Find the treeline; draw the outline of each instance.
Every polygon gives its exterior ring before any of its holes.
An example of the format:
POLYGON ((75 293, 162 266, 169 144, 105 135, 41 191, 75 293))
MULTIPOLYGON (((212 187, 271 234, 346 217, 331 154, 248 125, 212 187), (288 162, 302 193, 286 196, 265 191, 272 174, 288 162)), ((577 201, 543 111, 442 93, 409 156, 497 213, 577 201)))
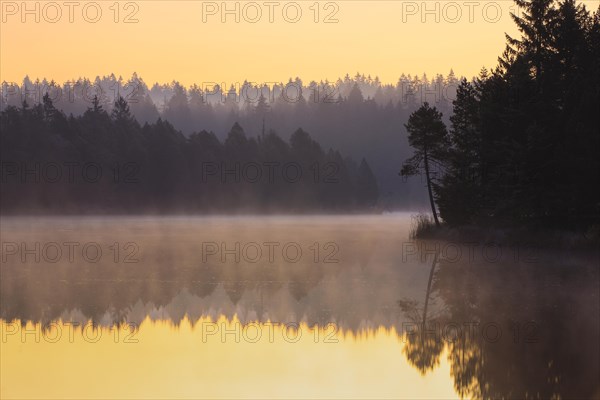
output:
POLYGON ((202 129, 215 132, 220 141, 224 141, 231 126, 236 122, 243 126, 248 136, 260 136, 264 119, 267 132, 273 128, 285 141, 300 126, 325 148, 336 148, 343 154, 358 160, 363 157, 368 159, 379 184, 382 197, 381 202, 388 208, 409 208, 421 205, 424 199, 423 183, 415 180, 402 181, 397 177, 398 159, 409 155, 409 149, 403 124, 411 113, 425 101, 435 104, 446 115, 450 115, 460 78, 451 71, 444 75, 429 76, 400 75, 398 81, 392 84, 383 83, 376 77, 361 74, 347 75, 335 81, 306 82, 296 77, 284 82, 266 84, 245 82, 213 85, 200 83, 211 78, 199 76, 196 84, 187 87, 176 81, 166 84, 148 84, 136 74, 129 78, 112 75, 92 79, 80 78, 60 84, 49 80, 34 80, 27 77, 22 82, 12 84, 4 82, 2 88, 2 106, 20 107, 24 99, 32 106, 41 101, 43 94, 48 93, 57 108, 69 115, 80 116, 90 107, 95 94, 104 108, 110 113, 118 92, 127 100, 132 114, 140 124, 155 122, 159 117, 170 122, 177 129, 187 136, 202 129))
POLYGON ((44 94, 49 94, 55 106, 68 114, 79 115, 84 113, 96 95, 105 109, 111 109, 118 94, 128 101, 133 115, 140 123, 156 121, 159 116, 172 122, 175 127, 188 134, 196 130, 198 125, 215 130, 233 113, 236 119, 251 118, 253 114, 263 114, 272 111, 276 114, 288 113, 291 118, 294 109, 313 108, 320 104, 338 104, 348 102, 354 104, 368 102, 381 107, 391 106, 408 109, 425 101, 443 103, 440 107, 449 107, 455 97, 460 78, 451 70, 446 77, 439 73, 434 77, 401 74, 396 84, 383 84, 378 77, 357 73, 352 77, 348 74, 334 81, 306 82, 298 77, 284 82, 254 83, 246 81, 233 83, 226 87, 227 83, 204 82, 187 87, 175 80, 170 83, 148 85, 136 72, 128 79, 113 74, 92 79, 78 78, 61 84, 45 78, 33 80, 26 75, 22 82, 1 82, 1 109, 11 105, 19 107, 23 101, 33 104, 40 102, 44 94), (261 95, 267 105, 261 104, 261 95))
POLYGON ((326 151, 302 129, 297 129, 287 143, 273 131, 263 131, 257 138, 247 137, 241 126, 236 122, 222 142, 213 133, 202 130, 186 137, 168 122, 159 118, 155 123, 140 125, 133 116, 125 99, 119 97, 109 115, 95 96, 91 106, 80 117, 67 116, 55 107, 47 93, 42 102, 31 107, 25 101, 20 108, 9 106, 0 113, 1 134, 1 212, 6 213, 39 211, 64 213, 127 212, 170 212, 279 211, 284 212, 365 210, 375 206, 379 195, 377 181, 364 158, 359 164, 331 149, 326 151))
POLYGON ((410 175, 425 170, 442 219, 450 225, 485 224, 500 225, 519 225, 562 228, 585 228, 600 222, 600 199, 598 185, 600 181, 600 73, 600 9, 593 14, 573 0, 556 1, 548 0, 515 1, 526 12, 514 19, 522 35, 518 40, 507 36, 507 46, 499 61, 499 65, 491 72, 483 71, 479 77, 471 82, 463 79, 458 89, 448 132, 439 111, 426 104, 408 119, 409 142, 417 151, 404 165, 403 174, 410 175))

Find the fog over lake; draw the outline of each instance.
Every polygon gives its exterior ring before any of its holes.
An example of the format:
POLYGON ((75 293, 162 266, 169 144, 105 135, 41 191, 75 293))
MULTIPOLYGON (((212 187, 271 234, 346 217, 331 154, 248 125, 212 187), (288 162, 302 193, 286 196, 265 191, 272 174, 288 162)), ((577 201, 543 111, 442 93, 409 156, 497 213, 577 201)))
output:
POLYGON ((227 383, 231 368, 240 369, 265 397, 326 394, 332 397, 366 397, 374 393, 382 397, 530 397, 590 398, 597 394, 599 313, 597 253, 542 250, 527 246, 419 241, 410 240, 411 215, 405 212, 381 215, 198 217, 2 217, 1 295, 3 395, 10 397, 140 395, 160 397, 183 385, 188 389, 182 397, 223 397, 243 395, 227 383), (71 385, 56 371, 79 364, 88 376, 114 383, 90 390, 91 377, 71 385), (181 374, 165 376, 165 364, 149 361, 167 357, 177 361, 170 368, 181 369, 181 374), (145 374, 113 368, 111 359, 145 369, 145 374), (299 373, 310 383, 304 390, 289 392, 298 385, 299 373), (100 334, 97 344, 105 346, 103 355, 98 355, 90 333, 100 334), (368 375, 369 367, 398 373, 368 375), (295 369, 312 358, 314 369, 295 369), (53 372, 41 365, 63 365, 53 372), (69 338, 65 326, 77 324, 69 338), (57 352, 69 343, 75 351, 57 352), (405 385, 398 375, 413 376, 405 385), (209 362, 191 367, 205 356, 209 362), (81 357, 94 351, 92 360, 81 357), (122 391, 117 380, 130 389, 122 391), (35 359, 39 367, 26 362, 35 359))

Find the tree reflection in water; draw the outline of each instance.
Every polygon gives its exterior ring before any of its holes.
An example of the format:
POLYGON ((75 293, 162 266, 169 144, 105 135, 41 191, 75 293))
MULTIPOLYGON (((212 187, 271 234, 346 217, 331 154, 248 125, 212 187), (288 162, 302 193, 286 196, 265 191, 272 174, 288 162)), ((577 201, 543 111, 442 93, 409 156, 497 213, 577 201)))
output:
POLYGON ((516 399, 599 398, 599 339, 598 270, 593 261, 582 265, 566 257, 550 254, 537 264, 526 264, 511 262, 488 263, 484 262, 462 263, 451 263, 436 255, 431 265, 430 282, 426 288, 424 303, 408 298, 398 301, 401 311, 417 330, 405 329, 405 355, 409 362, 424 375, 438 365, 442 351, 446 348, 456 391, 462 398, 491 399, 516 399), (431 315, 428 309, 432 298, 442 303, 437 313, 431 315))

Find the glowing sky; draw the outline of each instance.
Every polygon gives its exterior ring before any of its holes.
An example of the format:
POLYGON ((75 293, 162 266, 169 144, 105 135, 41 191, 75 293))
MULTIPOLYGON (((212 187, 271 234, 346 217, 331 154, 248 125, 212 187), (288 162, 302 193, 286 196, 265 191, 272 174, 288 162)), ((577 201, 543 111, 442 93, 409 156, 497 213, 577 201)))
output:
MULTIPOLYGON (((117 2, 111 1, 48 2, 25 2, 2 1, 0 80, 20 82, 24 76, 52 78, 60 82, 83 76, 92 77, 112 73, 128 78, 134 70, 149 83, 177 80, 185 84, 208 82, 239 82, 245 79, 256 82, 286 81, 290 77, 298 76, 305 80, 335 79, 348 73, 353 75, 357 72, 379 76, 382 81, 395 83, 401 73, 447 74, 452 67, 458 75, 473 76, 484 66, 493 67, 504 46, 504 32, 517 32, 508 13, 518 10, 512 1, 373 1, 351 0, 331 2, 298 1, 252 2, 155 1, 117 2), (229 14, 222 13, 225 8, 239 11, 229 14)), ((597 0, 585 2, 591 10, 597 7, 597 0)))

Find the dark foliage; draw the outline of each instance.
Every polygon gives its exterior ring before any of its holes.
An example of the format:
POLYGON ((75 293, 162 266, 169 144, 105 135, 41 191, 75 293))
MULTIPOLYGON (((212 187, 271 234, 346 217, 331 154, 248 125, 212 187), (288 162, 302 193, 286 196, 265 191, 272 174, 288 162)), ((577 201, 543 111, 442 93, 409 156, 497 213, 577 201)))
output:
POLYGON ((600 200, 598 186, 600 179, 600 126, 598 116, 600 108, 600 32, 599 9, 593 14, 572 0, 557 2, 549 0, 517 0, 517 4, 525 10, 523 17, 513 17, 522 35, 521 39, 507 38, 508 44, 497 68, 489 74, 485 70, 472 82, 462 81, 458 90, 451 119, 450 139, 452 144, 444 159, 444 177, 434 186, 441 215, 449 225, 479 224, 506 225, 517 223, 531 226, 574 229, 585 228, 600 222, 600 200))
POLYGON ((360 165, 332 150, 326 151, 302 129, 295 131, 288 143, 271 131, 256 138, 247 137, 241 126, 235 122, 223 143, 212 132, 200 131, 186 137, 168 122, 159 118, 155 123, 140 125, 134 117, 127 102, 119 96, 109 116, 96 97, 88 109, 79 117, 68 116, 56 109, 47 94, 42 102, 30 107, 25 101, 20 108, 9 106, 1 113, 2 213, 41 211, 65 213, 143 212, 280 211, 290 212, 313 211, 346 211, 373 207, 378 199, 378 187, 374 176, 364 158, 360 165))
MULTIPOLYGON (((333 148, 356 160, 367 159, 378 184, 381 196, 380 203, 389 209, 414 207, 426 203, 427 193, 423 183, 415 179, 399 183, 397 159, 410 157, 410 151, 403 125, 411 112, 427 100, 447 117, 451 115, 452 104, 459 81, 452 71, 447 75, 421 76, 400 74, 398 81, 384 84, 378 78, 359 74, 353 76, 347 75, 335 81, 303 81, 299 78, 267 85, 245 82, 213 87, 202 85, 184 86, 178 82, 148 85, 135 72, 128 80, 113 74, 92 79, 82 78, 60 84, 44 79, 31 79, 27 76, 19 83, 2 82, 0 108, 4 109, 10 105, 20 108, 24 99, 31 106, 41 101, 40 94, 49 93, 55 107, 68 115, 81 116, 91 104, 95 93, 106 112, 111 113, 118 92, 127 100, 131 113, 140 124, 153 123, 160 117, 170 123, 187 137, 201 130, 212 131, 222 143, 231 127, 236 122, 243 126, 247 136, 259 137, 264 129, 267 133, 272 129, 287 142, 298 127, 303 127, 324 149, 333 148)), ((207 77, 198 76, 199 82, 207 77)))

